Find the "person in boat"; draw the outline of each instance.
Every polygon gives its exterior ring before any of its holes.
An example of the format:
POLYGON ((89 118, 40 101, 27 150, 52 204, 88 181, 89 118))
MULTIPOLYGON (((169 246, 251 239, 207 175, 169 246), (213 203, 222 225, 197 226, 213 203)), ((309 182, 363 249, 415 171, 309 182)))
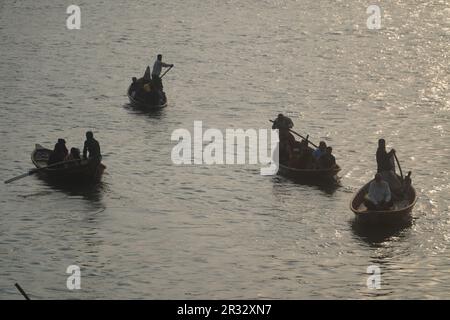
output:
POLYGON ((272 129, 279 129, 279 159, 281 163, 288 163, 292 160, 293 162, 294 149, 297 143, 294 137, 289 130, 289 129, 293 127, 293 123, 291 119, 287 117, 280 113, 277 118, 273 122, 272 129))
POLYGON ((51 165, 59 162, 63 162, 66 158, 68 154, 68 150, 66 146, 66 142, 65 140, 60 138, 55 145, 53 151, 50 155, 48 161, 48 165, 51 165))
POLYGON ((332 168, 336 166, 336 160, 333 154, 332 153, 332 148, 333 147, 330 146, 326 147, 326 151, 324 155, 322 155, 319 159, 319 168, 323 169, 327 169, 332 168))
POLYGON ((290 129, 293 127, 293 123, 291 119, 288 117, 280 113, 277 117, 273 122, 272 129, 290 129))
POLYGON ((157 89, 163 91, 163 87, 161 78, 160 77, 161 72, 163 67, 172 67, 175 65, 164 63, 162 60, 162 55, 158 54, 153 66, 152 73, 152 80, 157 89))
POLYGON ((307 140, 303 140, 300 142, 299 149, 299 162, 297 168, 302 169, 311 169, 313 165, 313 152, 311 148, 309 148, 307 140))
POLYGON ((326 144, 324 141, 320 141, 319 146, 313 153, 313 156, 315 160, 319 160, 321 156, 325 154, 326 152, 327 145, 326 144))
POLYGON ((81 160, 81 154, 80 149, 73 147, 72 147, 70 151, 70 153, 67 158, 67 160, 71 161, 74 160, 81 160))
POLYGON ((375 178, 370 184, 368 193, 365 198, 364 203, 368 210, 386 210, 393 206, 392 195, 391 197, 391 192, 388 182, 384 181, 380 173, 376 173, 375 178))
POLYGON ((378 148, 376 154, 377 168, 377 172, 380 173, 384 181, 388 183, 393 193, 400 197, 402 185, 395 172, 395 167, 394 162, 396 149, 392 149, 387 153, 385 139, 378 139, 378 148))
POLYGON ((138 88, 139 85, 136 77, 132 77, 132 83, 130 87, 130 93, 133 98, 135 97, 137 92, 138 88))
POLYGON ((100 146, 98 142, 94 137, 93 133, 91 131, 87 131, 89 132, 86 132, 86 140, 84 144, 83 153, 83 159, 90 159, 95 160, 99 162, 101 161, 101 157, 100 146), (88 156, 89 153, 89 158, 88 156))
POLYGON ((150 83, 152 79, 151 77, 150 68, 148 65, 144 73, 144 75, 142 79, 144 84, 149 83, 150 83))
POLYGON ((407 175, 404 179, 403 184, 403 193, 406 197, 410 192, 412 187, 411 172, 410 170, 407 175))

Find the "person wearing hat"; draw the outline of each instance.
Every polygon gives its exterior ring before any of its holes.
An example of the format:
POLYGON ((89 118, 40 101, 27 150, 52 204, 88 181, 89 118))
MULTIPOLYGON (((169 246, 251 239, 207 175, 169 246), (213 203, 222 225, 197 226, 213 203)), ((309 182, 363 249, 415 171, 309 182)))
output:
POLYGON ((49 157, 48 161, 48 165, 54 164, 59 162, 63 162, 66 158, 68 154, 68 150, 66 146, 66 142, 64 139, 60 138, 55 145, 53 151, 49 157))

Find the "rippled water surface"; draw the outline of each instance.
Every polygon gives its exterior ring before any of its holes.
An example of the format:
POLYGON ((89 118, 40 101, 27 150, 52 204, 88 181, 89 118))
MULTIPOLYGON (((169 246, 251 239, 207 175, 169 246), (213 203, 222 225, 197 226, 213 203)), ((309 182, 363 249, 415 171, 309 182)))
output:
POLYGON ((3 180, 22 173, 32 166, 29 156, 36 142, 50 147, 59 136, 66 139, 69 146, 82 146, 84 131, 92 129, 101 143, 107 168, 101 185, 85 188, 56 186, 34 176, 0 187, 0 299, 22 299, 13 285, 18 281, 34 299, 165 298, 284 298, 288 299, 335 298, 450 298, 449 241, 450 224, 449 129, 450 108, 449 75, 450 5, 448 1, 382 1, 382 30, 367 30, 366 23, 368 2, 315 0, 295 1, 244 0, 130 1, 92 1, 80 3, 82 18, 81 30, 66 30, 66 7, 49 0, 1 1, 0 6, 0 173, 3 180), (309 135, 313 141, 327 140, 342 167, 340 187, 332 190, 297 184, 284 178, 259 175, 259 165, 177 166, 171 163, 171 133, 179 127, 192 131, 194 120, 202 120, 204 128, 269 128, 268 120, 280 112, 291 114, 297 131, 309 135), (359 229, 349 208, 350 197, 374 174, 376 142, 382 136, 397 150, 404 171, 411 170, 419 198, 413 212, 414 223, 408 228, 372 232, 359 229), (125 92, 132 76, 139 76, 159 51, 175 67, 164 77, 169 106, 160 112, 144 113, 129 108, 125 92), (66 288, 66 267, 75 264, 81 266, 81 291, 71 291, 66 288), (368 290, 366 269, 373 264, 382 268, 381 290, 368 290))

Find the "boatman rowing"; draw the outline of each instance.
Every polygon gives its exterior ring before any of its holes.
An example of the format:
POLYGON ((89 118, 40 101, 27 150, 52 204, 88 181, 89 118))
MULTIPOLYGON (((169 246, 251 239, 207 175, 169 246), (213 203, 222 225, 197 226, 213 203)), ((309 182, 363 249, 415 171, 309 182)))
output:
POLYGON ((175 66, 173 64, 169 64, 162 62, 162 55, 158 53, 156 61, 154 63, 152 71, 152 79, 154 84, 159 90, 163 91, 163 87, 162 82, 160 76, 162 69, 162 67, 171 67, 175 66))
POLYGON ((95 159, 99 162, 100 162, 102 157, 101 154, 100 150, 100 146, 98 142, 94 137, 93 133, 91 131, 87 131, 89 132, 86 132, 86 140, 84 144, 83 153, 83 157, 84 159, 88 159, 87 155, 89 154, 89 159, 95 159))

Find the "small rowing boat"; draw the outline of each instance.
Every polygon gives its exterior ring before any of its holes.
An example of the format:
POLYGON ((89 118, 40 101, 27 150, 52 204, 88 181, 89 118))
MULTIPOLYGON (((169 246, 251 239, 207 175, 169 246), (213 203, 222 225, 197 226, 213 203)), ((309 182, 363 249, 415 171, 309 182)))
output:
MULTIPOLYGON (((55 167, 47 168, 37 171, 41 175, 48 178, 66 182, 68 183, 72 182, 91 181, 99 181, 106 167, 102 163, 97 160, 87 159, 76 161, 70 161, 70 163, 62 164, 55 167)), ((50 155, 53 151, 44 147, 37 143, 31 155, 31 160, 37 169, 47 167, 47 163, 50 155)))
MULTIPOLYGON (((368 210, 364 203, 365 198, 368 193, 370 184, 373 180, 365 184, 355 195, 351 201, 350 208, 355 214, 358 221, 374 224, 389 224, 406 222, 411 220, 411 216, 410 214, 417 200, 417 195, 415 190, 412 185, 409 185, 403 193, 402 197, 398 198, 393 196, 394 205, 390 208, 386 210, 368 210)), ((398 176, 400 180, 402 178, 398 176)))
POLYGON ((167 99, 165 93, 163 92, 160 93, 160 96, 150 96, 152 95, 147 96, 144 90, 133 90, 133 84, 131 84, 127 91, 127 95, 129 99, 131 106, 142 109, 150 110, 159 109, 163 108, 167 106, 167 99))

